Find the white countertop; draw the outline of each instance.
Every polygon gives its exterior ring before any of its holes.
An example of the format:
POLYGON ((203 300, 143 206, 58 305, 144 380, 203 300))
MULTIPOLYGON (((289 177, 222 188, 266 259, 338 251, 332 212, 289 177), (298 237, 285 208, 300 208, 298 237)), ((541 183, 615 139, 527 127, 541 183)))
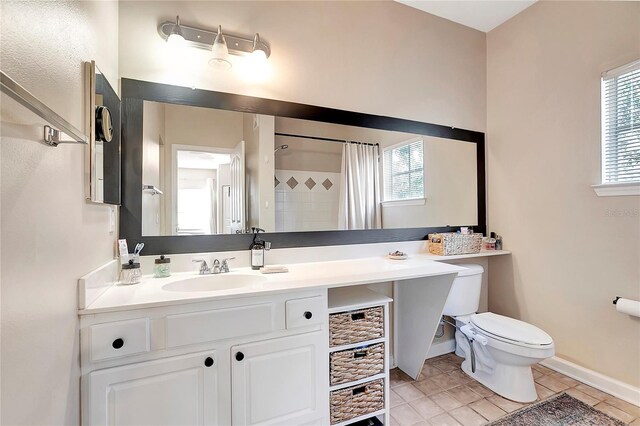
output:
MULTIPOLYGON (((336 287, 394 281, 416 278, 457 273, 461 268, 455 265, 433 261, 446 258, 419 254, 412 255, 406 260, 392 260, 382 257, 292 264, 287 266, 290 272, 275 274, 262 274, 249 268, 235 268, 227 275, 242 274, 250 274, 265 277, 260 283, 253 286, 214 291, 192 291, 186 292, 168 291, 161 288, 167 284, 199 276, 194 272, 175 273, 171 277, 158 279, 151 276, 144 276, 141 284, 131 285, 113 285, 85 309, 79 311, 80 315, 198 302, 228 298, 317 288, 336 287)), ((465 255, 465 257, 487 256, 486 254, 465 255)), ((456 256, 447 258, 464 258, 456 256)))

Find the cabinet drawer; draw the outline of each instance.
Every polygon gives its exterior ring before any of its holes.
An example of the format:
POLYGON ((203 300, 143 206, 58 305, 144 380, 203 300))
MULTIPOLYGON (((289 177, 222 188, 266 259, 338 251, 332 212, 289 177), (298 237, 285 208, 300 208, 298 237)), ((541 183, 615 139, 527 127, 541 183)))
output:
POLYGON ((286 301, 286 328, 289 329, 309 326, 323 323, 325 307, 325 299, 321 296, 317 296, 315 297, 311 297, 286 301))
POLYGON ((131 320, 97 324, 90 327, 90 351, 92 361, 98 361, 106 359, 146 352, 150 350, 149 318, 140 318, 131 320))
POLYGON ((166 341, 169 348, 192 344, 208 342, 255 334, 268 333, 275 330, 275 305, 271 303, 260 304, 213 310, 182 314, 170 315, 166 317, 166 341))

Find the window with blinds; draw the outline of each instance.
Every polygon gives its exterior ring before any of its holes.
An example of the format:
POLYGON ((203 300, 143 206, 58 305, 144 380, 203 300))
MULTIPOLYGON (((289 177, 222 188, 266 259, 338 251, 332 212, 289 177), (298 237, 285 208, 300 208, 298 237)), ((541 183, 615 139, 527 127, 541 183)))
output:
POLYGON ((640 182, 640 60, 607 72, 602 77, 602 184, 640 182))
POLYGON ((424 169, 423 138, 411 140, 386 148, 383 152, 384 201, 392 201, 418 199, 424 198, 424 169))

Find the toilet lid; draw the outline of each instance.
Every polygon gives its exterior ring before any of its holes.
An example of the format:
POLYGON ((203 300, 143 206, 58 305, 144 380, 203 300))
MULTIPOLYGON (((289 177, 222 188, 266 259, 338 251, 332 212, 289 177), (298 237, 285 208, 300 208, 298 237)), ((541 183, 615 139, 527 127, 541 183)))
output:
POLYGON ((484 331, 495 336, 515 342, 519 342, 531 345, 548 345, 553 343, 552 338, 547 333, 536 327, 528 323, 511 318, 488 312, 486 313, 476 314, 472 315, 470 320, 475 326, 484 331))

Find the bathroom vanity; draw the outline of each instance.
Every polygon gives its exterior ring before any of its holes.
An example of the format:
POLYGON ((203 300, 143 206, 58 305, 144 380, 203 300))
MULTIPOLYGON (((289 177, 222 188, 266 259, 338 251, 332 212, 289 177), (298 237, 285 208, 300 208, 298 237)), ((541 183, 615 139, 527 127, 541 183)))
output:
POLYGON ((364 386, 378 379, 384 385, 383 408, 371 412, 382 417, 388 415, 389 323, 388 298, 366 289, 367 284, 394 281, 397 287, 394 293, 395 363, 410 374, 421 369, 452 283, 461 267, 434 261, 430 255, 414 255, 405 261, 371 258, 291 264, 287 274, 262 275, 247 268, 236 268, 227 274, 199 276, 194 272, 179 272, 168 278, 155 279, 146 275, 141 284, 128 286, 109 285, 97 293, 91 282, 114 272, 114 261, 80 281, 81 298, 86 307, 80 310, 83 425, 118 424, 306 425, 348 424, 367 415, 331 424, 329 399, 333 391, 368 392, 364 386), (329 347, 329 313, 348 312, 364 306, 380 306, 384 311, 383 335, 378 339, 329 347), (370 377, 330 384, 329 353, 384 342, 384 369, 370 377))

